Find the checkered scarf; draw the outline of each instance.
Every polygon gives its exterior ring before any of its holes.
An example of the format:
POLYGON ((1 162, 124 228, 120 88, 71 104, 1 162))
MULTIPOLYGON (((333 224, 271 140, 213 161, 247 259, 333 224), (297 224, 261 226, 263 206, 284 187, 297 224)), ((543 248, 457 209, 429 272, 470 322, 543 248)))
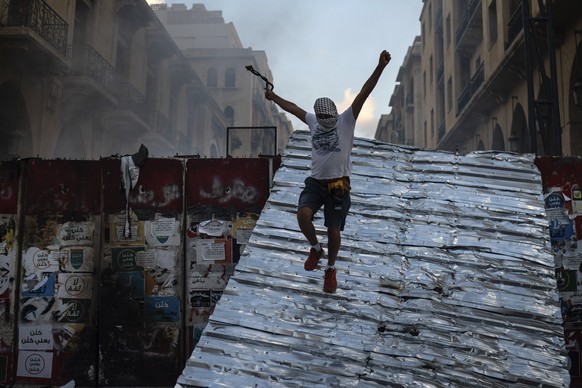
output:
POLYGON ((317 121, 321 130, 326 131, 326 132, 332 130, 337 122, 339 116, 337 110, 335 103, 330 99, 326 97, 316 99, 314 106, 314 109, 316 116, 320 114, 332 116, 328 118, 321 118, 317 117, 317 121))

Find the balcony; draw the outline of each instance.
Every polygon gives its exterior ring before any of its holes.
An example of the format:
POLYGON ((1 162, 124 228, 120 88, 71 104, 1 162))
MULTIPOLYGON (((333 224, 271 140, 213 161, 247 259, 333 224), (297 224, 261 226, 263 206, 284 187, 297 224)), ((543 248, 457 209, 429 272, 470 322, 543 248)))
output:
POLYGON ((131 111, 134 114, 143 119, 145 118, 145 96, 129 83, 120 83, 116 89, 115 94, 118 100, 118 107, 119 109, 131 111))
POLYGON ((67 22, 42 0, 11 0, 5 11, 0 13, 0 49, 3 53, 10 49, 10 56, 17 66, 31 65, 40 66, 55 66, 60 69, 68 67, 66 55, 68 27, 67 22))
POLYGON ((69 46, 68 51, 71 63, 70 71, 65 81, 67 86, 65 91, 69 96, 77 101, 80 97, 92 102, 100 101, 104 104, 113 104, 116 102, 115 95, 115 68, 91 46, 85 45, 69 46))
POLYGON ((161 136, 170 142, 174 141, 172 138, 172 133, 170 127, 170 123, 167 117, 161 112, 157 110, 148 111, 148 121, 153 131, 161 136))
POLYGON ((475 47, 483 38, 483 26, 482 15, 481 0, 469 0, 465 11, 460 17, 456 31, 456 50, 466 50, 475 47))
POLYGON ((469 102, 476 93, 484 81, 484 68, 483 64, 481 64, 469 82, 461 92, 457 102, 458 106, 457 116, 463 111, 469 102))
POLYGON ((115 90, 115 96, 117 99, 117 106, 105 114, 105 121, 107 129, 118 136, 138 136, 142 135, 150 130, 150 126, 147 124, 146 119, 145 96, 136 89, 130 83, 123 82, 118 84, 115 90))
POLYGON ((406 95, 406 101, 405 99, 406 104, 406 108, 409 112, 410 111, 414 109, 414 97, 412 93, 410 93, 406 95))
POLYGON ((170 70, 171 82, 172 88, 179 88, 186 84, 193 82, 197 82, 202 83, 197 79, 195 72, 189 62, 181 57, 178 57, 170 60, 170 70))

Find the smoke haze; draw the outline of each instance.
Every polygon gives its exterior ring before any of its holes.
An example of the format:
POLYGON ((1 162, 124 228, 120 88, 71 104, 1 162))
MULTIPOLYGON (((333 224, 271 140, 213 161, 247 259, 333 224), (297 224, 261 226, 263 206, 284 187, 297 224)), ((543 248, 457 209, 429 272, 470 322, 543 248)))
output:
MULTIPOLYGON (((243 46, 266 52, 274 79, 275 91, 282 97, 295 103, 307 111, 311 111, 316 97, 327 96, 332 98, 341 110, 349 105, 377 64, 380 52, 385 49, 391 53, 392 59, 376 88, 364 106, 356 127, 356 136, 373 138, 380 115, 390 113, 389 100, 395 87, 398 70, 415 36, 420 34, 419 19, 423 4, 421 0, 404 1, 400 0, 293 0, 215 0, 183 1, 166 1, 167 4, 184 3, 189 8, 195 3, 203 3, 207 10, 221 10, 226 23, 232 22, 238 33, 243 46)), ((287 114, 295 129, 306 129, 305 124, 287 114)), ((149 3, 161 3, 153 0, 149 3)))

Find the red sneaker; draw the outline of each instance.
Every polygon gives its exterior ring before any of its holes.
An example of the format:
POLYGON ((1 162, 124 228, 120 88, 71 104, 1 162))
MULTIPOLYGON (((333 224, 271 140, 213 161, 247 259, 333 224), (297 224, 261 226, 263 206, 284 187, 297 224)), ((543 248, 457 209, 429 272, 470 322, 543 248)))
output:
POLYGON ((312 271, 316 269, 319 261, 321 257, 322 257, 324 253, 324 249, 322 248, 318 251, 311 247, 309 256, 306 260, 304 264, 304 269, 307 271, 312 271))
POLYGON ((334 268, 329 268, 325 270, 324 281, 323 290, 324 292, 333 293, 336 291, 337 287, 336 273, 336 269, 334 268))

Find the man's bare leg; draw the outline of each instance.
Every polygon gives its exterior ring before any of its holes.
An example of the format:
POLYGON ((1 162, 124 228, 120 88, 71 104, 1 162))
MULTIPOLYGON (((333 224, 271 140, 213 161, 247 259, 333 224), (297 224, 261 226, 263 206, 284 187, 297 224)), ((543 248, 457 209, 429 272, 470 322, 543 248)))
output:
POLYGON ((302 207, 297 210, 297 218, 300 229, 303 234, 310 244, 312 246, 318 244, 318 239, 316 233, 315 228, 312 221, 313 216, 313 212, 311 208, 307 207, 302 207))
POLYGON ((341 242, 341 232, 339 228, 328 228, 328 266, 334 266, 336 261, 337 255, 338 254, 341 242))
POLYGON ((304 269, 307 271, 312 271, 317 268, 320 258, 324 255, 324 251, 318 241, 315 228, 312 221, 313 211, 307 207, 298 208, 297 215, 298 223, 302 232, 310 244, 311 246, 307 260, 304 263, 304 269))

